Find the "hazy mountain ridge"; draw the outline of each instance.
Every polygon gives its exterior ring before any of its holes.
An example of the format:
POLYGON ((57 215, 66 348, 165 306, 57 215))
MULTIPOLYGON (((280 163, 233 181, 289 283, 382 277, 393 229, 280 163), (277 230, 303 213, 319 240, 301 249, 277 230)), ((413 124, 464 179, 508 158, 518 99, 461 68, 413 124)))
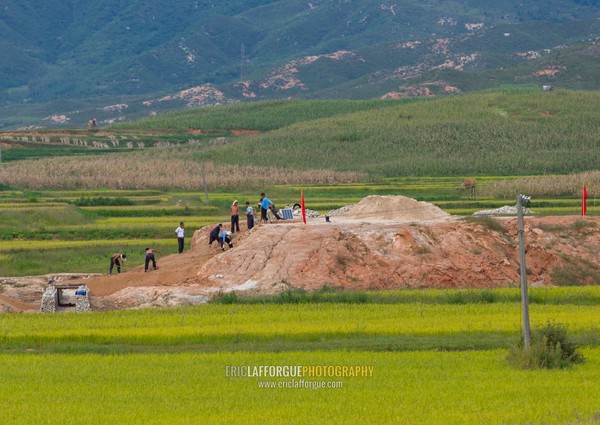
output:
MULTIPOLYGON (((599 35, 600 2, 595 0, 549 1, 442 1, 326 0, 181 1, 169 4, 156 0, 102 0, 98 2, 41 0, 6 0, 0 10, 0 101, 14 108, 23 103, 53 102, 53 106, 41 108, 54 114, 74 113, 55 102, 61 99, 96 99, 88 102, 98 108, 137 101, 139 107, 130 106, 125 115, 103 117, 107 120, 157 113, 168 108, 292 96, 363 98, 385 96, 388 92, 403 95, 422 95, 427 92, 413 87, 455 87, 457 92, 511 83, 545 84, 552 78, 558 80, 571 66, 540 78, 510 77, 508 69, 543 60, 562 47, 592 43, 599 35), (186 100, 187 94, 216 91, 199 102, 186 100)), ((19 116, 0 111, 0 127, 19 124, 19 116)), ((588 84, 579 80, 572 88, 598 88, 596 79, 588 84)), ((90 113, 88 105, 81 118, 72 118, 78 122, 90 113)), ((428 94, 443 93, 446 89, 430 90, 428 94)), ((593 60, 585 66, 597 68, 593 60)))

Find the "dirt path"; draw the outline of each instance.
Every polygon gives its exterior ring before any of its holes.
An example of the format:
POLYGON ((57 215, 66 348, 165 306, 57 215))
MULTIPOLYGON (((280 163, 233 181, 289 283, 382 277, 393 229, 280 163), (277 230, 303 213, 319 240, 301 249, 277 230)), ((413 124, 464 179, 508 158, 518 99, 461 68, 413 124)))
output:
POLYGON ((128 287, 159 286, 186 286, 193 282, 198 266, 204 263, 214 255, 206 252, 193 252, 189 251, 181 254, 174 254, 157 258, 158 270, 152 270, 151 264, 148 272, 144 272, 144 266, 142 265, 127 269, 120 274, 104 275, 92 278, 86 283, 94 296, 105 296, 119 291, 128 287))
POLYGON ((15 299, 4 296, 0 294, 0 312, 5 311, 18 311, 22 312, 29 311, 39 311, 41 305, 37 304, 33 304, 25 303, 15 299))
MULTIPOLYGON (((211 226, 198 230, 194 236, 191 249, 180 254, 173 254, 163 257, 157 256, 157 270, 152 270, 151 263, 148 272, 144 272, 144 265, 133 266, 126 262, 125 271, 119 274, 97 276, 89 279, 86 283, 93 295, 99 297, 109 295, 130 287, 184 287, 196 284, 196 276, 204 264, 214 257, 222 253, 216 242, 209 247, 207 241, 211 226)), ((242 242, 249 234, 242 224, 242 232, 235 235, 236 244, 242 242)))

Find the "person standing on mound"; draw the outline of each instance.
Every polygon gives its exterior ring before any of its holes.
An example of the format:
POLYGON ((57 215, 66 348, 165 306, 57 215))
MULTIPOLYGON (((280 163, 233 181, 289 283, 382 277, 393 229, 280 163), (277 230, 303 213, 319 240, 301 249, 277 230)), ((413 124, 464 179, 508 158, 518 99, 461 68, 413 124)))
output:
POLYGON ((266 224, 268 220, 268 214, 267 216, 268 209, 272 211, 277 220, 280 220, 281 218, 277 213, 274 207, 274 203, 266 197, 265 193, 264 192, 260 194, 261 198, 261 220, 263 224, 266 224))
POLYGON ((156 271, 157 267, 157 266, 155 257, 154 252, 155 251, 162 256, 163 254, 160 250, 156 249, 153 249, 149 247, 145 249, 145 270, 143 271, 147 272, 150 261, 152 261, 154 271, 155 269, 156 271))
POLYGON ((254 209, 247 200, 246 205, 247 227, 248 231, 254 227, 254 209))
POLYGON ((180 254, 183 252, 184 248, 184 222, 180 222, 179 226, 175 230, 176 235, 177 233, 178 247, 178 253, 180 254))
POLYGON ((231 233, 235 233, 236 229, 239 233, 240 232, 239 223, 239 209, 238 202, 239 201, 235 200, 229 209, 229 211, 231 218, 231 233))

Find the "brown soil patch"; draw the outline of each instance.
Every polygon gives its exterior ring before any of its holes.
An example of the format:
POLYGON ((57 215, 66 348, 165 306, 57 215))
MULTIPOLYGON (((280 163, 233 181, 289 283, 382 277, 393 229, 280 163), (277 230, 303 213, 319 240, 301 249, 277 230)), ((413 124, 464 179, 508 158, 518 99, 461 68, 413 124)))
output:
POLYGON ((347 212, 340 216, 344 220, 358 220, 372 222, 426 222, 443 221, 447 220, 452 216, 431 203, 417 201, 414 199, 402 196, 370 196, 365 198, 355 205, 347 212))
POLYGON ((16 311, 20 312, 29 311, 36 311, 40 308, 39 304, 30 304, 24 303, 16 299, 7 297, 0 294, 0 312, 11 312, 16 311))

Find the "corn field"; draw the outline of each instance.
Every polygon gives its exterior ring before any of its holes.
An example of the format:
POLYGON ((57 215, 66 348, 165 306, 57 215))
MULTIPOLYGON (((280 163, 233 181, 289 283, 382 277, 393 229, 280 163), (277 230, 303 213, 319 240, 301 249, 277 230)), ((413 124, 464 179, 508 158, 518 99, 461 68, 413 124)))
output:
POLYGON ((193 159, 184 153, 162 152, 120 154, 85 157, 67 157, 20 161, 6 165, 0 171, 0 181, 11 186, 33 189, 90 189, 102 187, 114 189, 165 189, 202 190, 205 183, 208 190, 228 188, 251 188, 264 187, 277 184, 318 184, 347 183, 359 181, 365 175, 354 172, 338 172, 330 170, 291 170, 284 167, 262 167, 258 165, 246 165, 220 164, 214 161, 201 162, 193 159))

